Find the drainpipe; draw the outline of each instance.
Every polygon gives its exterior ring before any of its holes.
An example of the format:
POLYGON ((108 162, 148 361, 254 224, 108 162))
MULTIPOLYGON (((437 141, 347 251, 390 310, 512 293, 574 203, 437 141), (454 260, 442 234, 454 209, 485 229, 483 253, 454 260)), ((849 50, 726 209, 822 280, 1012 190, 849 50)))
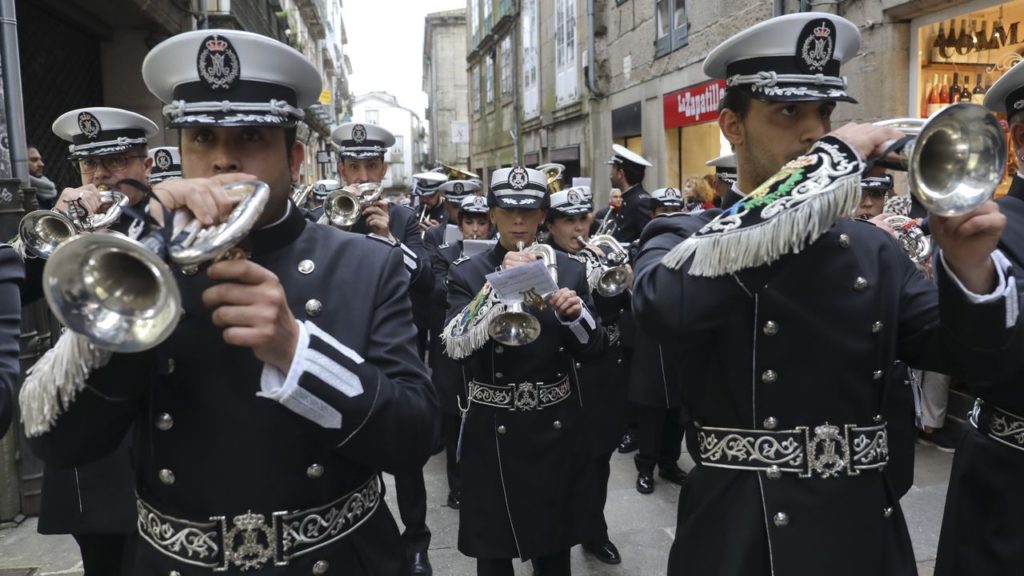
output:
POLYGON ((523 164, 520 147, 521 126, 520 121, 520 90, 521 72, 520 58, 515 57, 519 52, 519 45, 520 41, 519 34, 521 28, 519 20, 521 17, 520 4, 519 0, 514 0, 513 7, 515 18, 514 28, 511 35, 512 39, 511 58, 513 65, 513 101, 512 105, 513 117, 512 141, 513 145, 513 164, 519 166, 523 164))
POLYGON ((774 0, 773 17, 781 16, 785 14, 784 0, 774 0))
MULTIPOLYGON (((588 28, 589 32, 588 45, 587 79, 587 86, 592 98, 600 98, 604 95, 597 89, 595 63, 596 59, 595 54, 595 47, 596 43, 595 34, 595 0, 588 0, 588 28)), ((776 4, 780 4, 783 0, 775 0, 776 4)))
MULTIPOLYGON (((21 181, 22 187, 29 187, 28 175, 27 144, 22 93, 22 85, 20 69, 15 0, 2 0, 0 7, 0 19, 2 19, 2 52, 1 57, 5 97, 4 108, 7 124, 7 132, 10 154, 11 174, 0 174, 0 178, 15 178, 21 181)), ((0 159, 0 165, 5 164, 8 159, 0 159)))

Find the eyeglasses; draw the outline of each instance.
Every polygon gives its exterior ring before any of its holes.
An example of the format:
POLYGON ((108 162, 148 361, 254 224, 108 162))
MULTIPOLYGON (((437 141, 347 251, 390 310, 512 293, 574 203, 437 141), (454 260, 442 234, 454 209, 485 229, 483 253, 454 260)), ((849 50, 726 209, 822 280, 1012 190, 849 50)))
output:
POLYGON ((96 171, 99 167, 101 163, 105 169, 112 172, 117 172, 123 170, 127 167, 129 161, 133 159, 139 159, 147 157, 143 155, 129 156, 120 154, 116 155, 80 158, 74 165, 81 174, 88 174, 96 171))

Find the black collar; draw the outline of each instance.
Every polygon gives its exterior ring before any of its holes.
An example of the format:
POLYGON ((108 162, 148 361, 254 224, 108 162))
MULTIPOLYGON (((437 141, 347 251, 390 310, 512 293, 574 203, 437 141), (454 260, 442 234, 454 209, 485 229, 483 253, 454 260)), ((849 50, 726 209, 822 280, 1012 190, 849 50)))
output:
POLYGON ((276 222, 254 231, 250 235, 250 245, 252 253, 256 255, 267 253, 288 245, 294 242, 304 230, 307 223, 300 210, 289 200, 286 205, 286 214, 276 222))
POLYGON ((1024 177, 1017 173, 1013 179, 1007 195, 1018 199, 1024 201, 1024 177))
POLYGON ((622 195, 623 201, 627 201, 627 196, 631 197, 635 195, 638 195, 644 192, 641 182, 633 185, 625 191, 624 191, 622 195))

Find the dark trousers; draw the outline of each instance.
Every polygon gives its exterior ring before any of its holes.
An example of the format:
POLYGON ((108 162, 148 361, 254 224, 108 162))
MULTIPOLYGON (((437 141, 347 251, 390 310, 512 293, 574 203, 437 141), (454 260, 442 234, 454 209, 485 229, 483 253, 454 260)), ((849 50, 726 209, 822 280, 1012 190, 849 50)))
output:
MULTIPOLYGON (((532 560, 534 576, 571 576, 570 557, 569 549, 565 551, 546 556, 537 557, 532 560)), ((477 576, 514 576, 513 559, 477 559, 477 576)))
POLYGON ((606 454, 596 457, 589 472, 588 482, 593 482, 588 490, 591 496, 587 501, 586 505, 590 508, 586 516, 592 523, 586 532, 587 536, 584 543, 598 545, 603 544, 608 541, 607 524, 604 514, 604 508, 606 504, 608 491, 608 482, 610 475, 610 460, 615 451, 614 448, 606 454))
POLYGON ((681 408, 668 408, 644 406, 637 406, 639 419, 636 434, 636 439, 638 450, 635 460, 638 470, 652 472, 656 464, 661 467, 669 467, 676 464, 681 454, 681 445, 684 429, 681 420, 681 408))
POLYGON ((426 492, 422 468, 411 471, 405 471, 395 475, 396 498, 401 519, 405 527, 402 537, 406 553, 410 556, 416 553, 428 551, 431 535, 426 523, 426 492))
POLYGON ((122 572, 127 535, 117 534, 77 534, 73 536, 79 546, 82 558, 84 570, 84 576, 119 576, 122 572))
POLYGON ((446 454, 446 468, 448 485, 451 492, 459 493, 461 490, 461 478, 457 454, 458 438, 460 430, 461 418, 457 415, 443 414, 442 418, 443 422, 443 430, 446 454))

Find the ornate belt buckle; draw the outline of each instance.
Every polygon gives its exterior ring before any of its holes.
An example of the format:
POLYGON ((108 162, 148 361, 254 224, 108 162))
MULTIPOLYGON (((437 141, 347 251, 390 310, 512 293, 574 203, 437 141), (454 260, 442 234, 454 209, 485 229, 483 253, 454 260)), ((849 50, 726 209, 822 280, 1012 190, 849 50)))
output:
POLYGON ((536 410, 539 406, 539 393, 536 385, 532 382, 525 382, 516 385, 514 396, 514 408, 517 410, 536 410))
POLYGON ((272 526, 267 523, 264 516, 250 512, 232 518, 233 527, 225 532, 223 537, 224 551, 224 562, 225 568, 231 564, 237 565, 242 572, 252 569, 260 569, 274 558, 277 545, 277 536, 272 526))
POLYGON ((850 467, 851 458, 847 427, 841 428, 827 422, 822 425, 815 427, 812 436, 808 428, 802 427, 805 438, 805 448, 807 464, 807 472, 800 475, 804 478, 809 478, 815 476, 825 479, 839 476, 842 471, 854 476, 857 472, 850 467))

